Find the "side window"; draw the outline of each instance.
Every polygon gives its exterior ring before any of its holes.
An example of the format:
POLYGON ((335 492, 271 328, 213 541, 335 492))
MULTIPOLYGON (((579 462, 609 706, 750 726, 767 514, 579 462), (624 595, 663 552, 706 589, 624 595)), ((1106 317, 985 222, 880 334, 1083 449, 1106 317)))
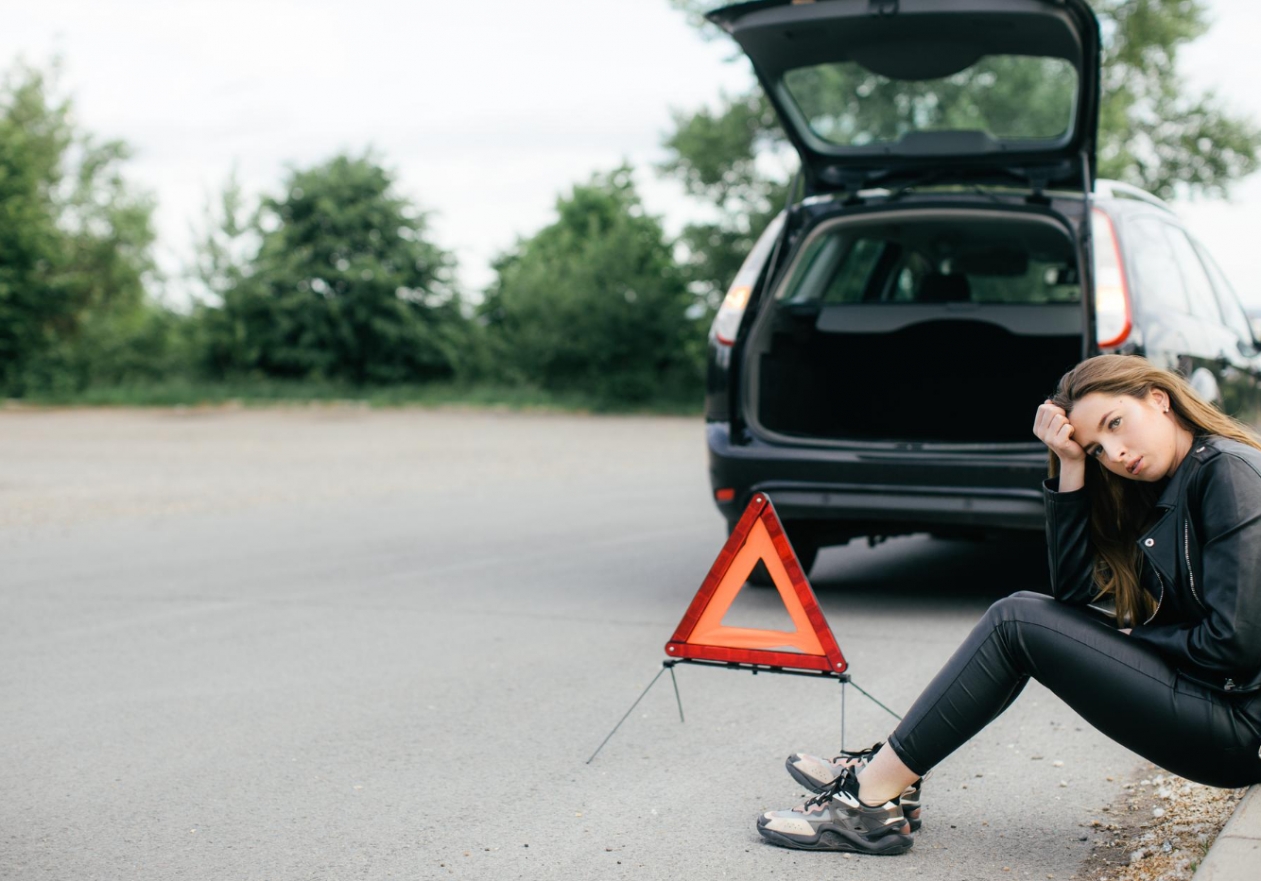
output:
POLYGON ((857 303, 863 300, 871 274, 885 246, 882 240, 867 238, 860 238, 853 241, 845 258, 836 269, 823 296, 824 303, 857 303))
POLYGON ((1199 256, 1185 233, 1179 228, 1166 224, 1165 229, 1175 258, 1179 264, 1188 297, 1191 314, 1217 324, 1222 323, 1222 317, 1212 285, 1199 256))
POLYGON ((1127 223, 1123 229, 1122 246, 1129 255, 1138 293, 1145 303, 1182 314, 1191 314, 1181 272, 1165 231, 1166 223, 1153 217, 1139 217, 1127 223))
MULTIPOLYGON (((1080 287, 1075 268, 1069 262, 1030 257, 1023 272, 1001 271, 968 274, 972 301, 979 303, 1035 304, 1080 302, 1080 287)), ((1013 265, 1010 269, 1020 268, 1013 265)))
POLYGON ((1207 271, 1218 299, 1224 322, 1241 340, 1250 346, 1254 343, 1250 321, 1230 284, 1207 250, 1197 243, 1194 243, 1207 271))
POLYGON ((910 253, 905 256, 900 263, 891 290, 886 290, 884 296, 885 300, 896 302, 915 302, 923 277, 931 272, 933 268, 927 259, 917 253, 910 253))
POLYGON ((777 294, 777 298, 790 303, 806 303, 818 301, 824 292, 827 280, 834 271, 843 246, 839 236, 833 235, 826 235, 815 239, 809 246, 809 250, 799 259, 788 282, 777 294))

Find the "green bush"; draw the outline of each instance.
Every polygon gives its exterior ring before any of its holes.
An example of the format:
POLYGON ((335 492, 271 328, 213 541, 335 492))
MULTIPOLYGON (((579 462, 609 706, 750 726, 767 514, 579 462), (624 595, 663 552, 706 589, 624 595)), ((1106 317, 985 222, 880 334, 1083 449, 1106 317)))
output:
POLYGON ((234 198, 226 198, 225 227, 202 244, 202 278, 220 300, 198 311, 204 326, 207 365, 212 376, 253 375, 299 379, 325 379, 375 385, 452 378, 457 372, 470 338, 450 276, 453 259, 426 239, 425 216, 406 200, 394 194, 392 175, 368 156, 356 158, 342 155, 314 168, 291 172, 280 196, 267 197, 245 224, 234 217, 234 198), (252 242, 249 252, 232 261, 234 246, 228 240, 252 242))
POLYGON ((177 318, 147 298, 146 280, 152 276, 152 199, 128 185, 120 170, 129 150, 120 142, 98 142, 72 125, 69 101, 55 101, 44 73, 18 65, 0 87, 0 393, 18 397, 36 391, 80 389, 95 381, 115 381, 119 376, 170 369, 177 318), (162 364, 141 365, 147 353, 163 357, 162 364))
POLYGON ((630 168, 623 167, 578 186, 556 203, 557 220, 501 257, 494 266, 497 276, 479 312, 486 326, 489 350, 502 376, 513 381, 535 384, 545 389, 580 391, 600 401, 627 403, 700 398, 704 329, 691 314, 695 303, 658 220, 645 214, 632 182, 630 168))

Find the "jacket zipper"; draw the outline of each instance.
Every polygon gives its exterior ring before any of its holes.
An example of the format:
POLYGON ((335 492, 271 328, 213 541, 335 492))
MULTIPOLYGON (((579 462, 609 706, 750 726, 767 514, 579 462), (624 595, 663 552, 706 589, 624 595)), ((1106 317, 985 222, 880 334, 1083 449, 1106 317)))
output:
POLYGON ((1184 554, 1191 591, 1194 599, 1201 609, 1205 608, 1196 592, 1195 585, 1194 574, 1191 567, 1191 561, 1189 551, 1189 520, 1184 520, 1184 554))
POLYGON ((1165 591, 1165 586, 1163 580, 1158 570, 1153 566, 1153 572, 1156 576, 1160 587, 1160 594, 1158 600, 1157 606, 1151 615, 1143 624, 1148 624, 1155 618, 1158 613, 1163 602, 1163 598, 1165 591))

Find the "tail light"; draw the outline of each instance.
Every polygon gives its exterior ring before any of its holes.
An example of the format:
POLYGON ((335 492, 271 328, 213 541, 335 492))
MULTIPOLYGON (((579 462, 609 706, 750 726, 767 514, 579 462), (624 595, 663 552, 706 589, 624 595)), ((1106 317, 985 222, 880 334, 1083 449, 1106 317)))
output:
POLYGON ((1096 341, 1100 349, 1114 348, 1124 342, 1132 330, 1131 303, 1119 246, 1111 219, 1102 210, 1095 208, 1092 212, 1092 229, 1094 261, 1096 341))
POLYGON ((752 292, 778 238, 784 219, 784 214, 780 213, 767 226, 743 262, 719 309, 712 326, 712 334, 719 344, 727 346, 733 345, 752 292))
POLYGON ((734 343, 737 332, 751 293, 751 287, 747 285, 733 285, 728 291, 719 309, 713 325, 714 336, 719 343, 730 346, 734 343))

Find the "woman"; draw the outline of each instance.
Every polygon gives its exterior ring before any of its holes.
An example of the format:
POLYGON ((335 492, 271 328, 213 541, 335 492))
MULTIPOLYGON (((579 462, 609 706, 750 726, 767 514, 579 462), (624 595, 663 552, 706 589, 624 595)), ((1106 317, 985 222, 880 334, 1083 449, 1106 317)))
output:
POLYGON ((1100 731, 1165 769, 1207 785, 1236 788, 1261 781, 1261 441, 1199 398, 1184 379, 1135 356, 1106 355, 1084 361, 1061 379, 1054 398, 1039 406, 1033 431, 1048 446, 1051 476, 1045 485, 1052 597, 1024 591, 995 603, 882 746, 829 759, 790 755, 787 770, 800 782, 820 794, 794 810, 766 812, 757 821, 765 838, 785 847, 891 854, 910 849, 919 820, 919 790, 923 775, 1003 711, 1033 676, 1100 731), (1112 603, 1115 617, 1089 605, 1100 600, 1112 603))

